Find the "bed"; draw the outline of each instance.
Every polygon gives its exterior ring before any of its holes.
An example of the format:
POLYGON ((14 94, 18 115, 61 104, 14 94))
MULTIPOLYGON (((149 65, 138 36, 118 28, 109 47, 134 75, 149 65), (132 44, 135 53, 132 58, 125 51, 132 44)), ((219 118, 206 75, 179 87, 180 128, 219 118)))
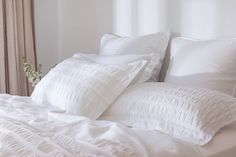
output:
POLYGON ((203 153, 207 156, 212 157, 219 157, 224 156, 231 157, 235 156, 236 152, 236 144, 235 140, 236 134, 236 123, 234 123, 226 127, 217 134, 216 135, 212 141, 203 147, 200 148, 203 153))
POLYGON ((0 125, 0 142, 1 150, 0 156, 8 157, 13 156, 31 156, 34 152, 34 156, 110 156, 129 156, 142 157, 146 156, 155 157, 187 157, 190 155, 196 157, 234 157, 236 149, 236 123, 230 125, 221 130, 210 143, 202 147, 179 140, 157 131, 149 131, 142 129, 132 129, 116 123, 107 121, 92 121, 84 117, 68 115, 62 113, 51 106, 38 106, 28 97, 22 97, 6 95, 0 95, 0 114, 1 112, 0 125))
MULTIPOLYGON (((218 37, 218 35, 227 34, 232 37, 228 30, 222 28, 223 32, 213 34, 211 26, 207 27, 197 20, 197 27, 192 27, 192 22, 189 29, 183 30, 179 28, 175 32, 182 35, 206 39, 202 40, 179 37, 173 38, 169 44, 170 31, 161 32, 149 35, 130 37, 122 37, 110 34, 106 34, 102 37, 99 54, 77 53, 72 57, 64 61, 51 70, 35 88, 31 97, 23 97, 0 94, 0 157, 26 157, 30 156, 53 157, 156 157, 235 157, 236 151, 236 101, 235 97, 236 83, 236 61, 236 39, 218 40, 207 40, 218 37), (170 54, 166 53, 168 43, 170 46, 170 54), (166 83, 156 83, 162 80, 166 83), (207 28, 209 34, 205 33, 207 28)), ((182 6, 189 11, 193 3, 186 3, 182 6)), ((199 10, 195 9, 192 13, 200 19, 198 15, 199 10)), ((203 9, 207 13, 212 4, 203 9)), ((178 25, 180 20, 173 21, 178 25)), ((148 28, 146 33, 152 33, 148 28)), ((173 13, 179 11, 173 9, 173 13)))
POLYGON ((182 157, 191 155, 197 157, 205 156, 210 157, 216 157, 225 156, 226 152, 229 157, 234 155, 236 144, 235 139, 236 129, 235 124, 227 127, 219 133, 218 133, 213 141, 206 146, 200 147, 175 139, 157 131, 147 131, 140 129, 130 129, 119 124, 106 121, 91 121, 84 117, 66 115, 54 110, 53 107, 48 106, 40 107, 36 106, 29 97, 21 97, 6 95, 1 95, 0 98, 1 105, 0 109, 1 117, 0 122, 1 131, 0 135, 1 153, 0 155, 5 157, 12 156, 31 156, 33 151, 35 156, 118 156, 157 156, 164 157, 171 156, 182 157))
POLYGON ((194 154, 195 157, 202 156, 197 147, 191 146, 185 143, 180 142, 157 132, 151 132, 147 138, 147 132, 140 130, 131 130, 119 124, 106 121, 91 121, 86 118, 77 116, 66 115, 54 110, 53 107, 47 106, 38 107, 27 97, 20 97, 5 95, 0 95, 0 110, 1 116, 0 121, 0 147, 1 145, 0 156, 8 157, 15 156, 63 156, 67 157, 78 156, 110 156, 134 156, 132 157, 157 156, 163 157, 172 156, 187 157, 189 153, 194 154), (154 145, 151 143, 150 138, 154 142, 152 138, 158 138, 154 145), (167 142, 165 143, 160 139, 163 139, 167 142), (150 147, 151 145, 157 148, 150 147), (183 152, 183 147, 185 148, 183 152))
POLYGON ((158 82, 169 39, 169 32, 162 32, 154 34, 134 37, 121 37, 109 34, 104 35, 101 40, 101 54, 94 54, 78 53, 60 63, 47 74, 36 86, 30 98, 0 94, 0 156, 7 157, 27 157, 31 156, 50 157, 101 157, 190 157, 232 157, 236 154, 236 100, 233 96, 235 81, 235 60, 236 40, 210 40, 204 41, 182 38, 173 38, 171 46, 171 56, 164 82, 158 82))

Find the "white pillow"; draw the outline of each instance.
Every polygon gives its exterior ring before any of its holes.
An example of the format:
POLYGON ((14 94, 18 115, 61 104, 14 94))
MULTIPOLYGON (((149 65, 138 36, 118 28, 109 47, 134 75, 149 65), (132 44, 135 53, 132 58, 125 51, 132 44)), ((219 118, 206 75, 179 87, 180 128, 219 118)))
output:
POLYGON ((171 49, 171 55, 169 68, 167 72, 165 82, 172 83, 180 85, 185 85, 201 87, 216 90, 232 95, 236 86, 236 39, 226 40, 215 40, 201 41, 191 40, 183 38, 176 38, 172 40, 171 49))
POLYGON ((197 144, 202 145, 208 143, 219 129, 231 123, 236 120, 236 99, 231 96, 215 91, 202 88, 186 87, 177 86, 163 83, 144 83, 142 84, 138 84, 131 86, 119 97, 117 101, 106 110, 99 119, 119 122, 129 126, 141 128, 158 130, 177 138, 197 144))
POLYGON ((78 53, 73 56, 73 57, 78 58, 82 58, 86 60, 101 64, 107 65, 118 64, 118 65, 130 63, 136 61, 142 60, 146 60, 147 62, 146 66, 145 67, 141 73, 140 71, 140 76, 137 77, 135 81, 137 83, 148 81, 154 79, 151 77, 158 75, 159 71, 157 69, 158 65, 160 61, 161 57, 159 54, 152 54, 154 53, 142 55, 136 54, 118 55, 110 55, 108 56, 93 54, 78 53))
POLYGON ((106 109, 126 88, 132 81, 145 65, 147 61, 139 61, 127 64, 119 65, 103 65, 83 60, 76 58, 69 58, 58 65, 47 74, 39 83, 36 87, 31 97, 33 100, 39 104, 45 104, 52 105, 61 109, 65 110, 69 113, 76 114, 94 119, 100 116, 106 109))
POLYGON ((161 69, 166 50, 169 40, 170 33, 168 32, 162 32, 154 34, 141 36, 129 37, 122 37, 110 34, 105 34, 101 39, 100 51, 99 54, 102 55, 114 55, 135 54, 148 54, 152 53, 157 55, 160 56, 160 60, 157 63, 156 69, 157 73, 156 74, 152 76, 152 80, 150 81, 157 81, 159 78, 160 69, 161 69))

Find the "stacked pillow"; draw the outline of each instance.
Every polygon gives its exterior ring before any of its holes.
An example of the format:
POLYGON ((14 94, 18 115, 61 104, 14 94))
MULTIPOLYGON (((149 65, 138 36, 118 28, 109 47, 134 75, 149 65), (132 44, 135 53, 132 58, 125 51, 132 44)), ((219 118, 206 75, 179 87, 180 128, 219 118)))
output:
POLYGON ((231 96, 235 94, 236 86, 236 39, 226 40, 215 40, 201 41, 192 39, 180 38, 176 38, 172 40, 171 49, 171 57, 165 80, 166 84, 160 83, 146 83, 131 86, 118 98, 116 102, 107 109, 99 119, 110 120, 122 123, 128 126, 154 130, 158 130, 177 138, 201 145, 207 144, 220 129, 236 120, 236 99, 231 96))
POLYGON ((161 131, 174 137, 191 142, 196 144, 203 145, 210 141, 218 130, 236 120, 236 99, 231 96, 235 95, 236 79, 236 40, 217 40, 201 41, 182 38, 176 38, 172 41, 171 50, 171 57, 165 80, 166 83, 157 83, 164 58, 169 39, 169 32, 162 32, 156 34, 133 37, 121 37, 109 34, 105 34, 101 40, 101 46, 99 54, 88 54, 78 53, 59 64, 46 75, 36 87, 31 97, 35 101, 40 104, 46 104, 55 106, 69 113, 88 117, 92 119, 99 119, 116 121, 128 126, 161 131), (153 83, 143 83, 148 81, 153 83))
POLYGON ((163 58, 165 54, 165 50, 168 44, 169 34, 165 32, 156 34, 136 37, 126 38, 117 37, 111 41, 105 38, 110 35, 104 35, 101 42, 101 51, 99 56, 94 54, 89 55, 83 54, 77 54, 59 64, 46 75, 38 84, 32 94, 31 98, 39 104, 46 104, 54 106, 66 111, 67 113, 80 115, 95 119, 99 117, 117 98, 131 83, 139 83, 153 79, 155 81, 158 77, 163 58), (117 45, 111 44, 110 47, 108 43, 116 43, 117 40, 121 43, 117 45), (109 48, 113 47, 115 51, 110 50, 109 48), (127 46, 132 43, 134 46, 127 46), (109 55, 109 56, 102 55, 104 54, 109 55))

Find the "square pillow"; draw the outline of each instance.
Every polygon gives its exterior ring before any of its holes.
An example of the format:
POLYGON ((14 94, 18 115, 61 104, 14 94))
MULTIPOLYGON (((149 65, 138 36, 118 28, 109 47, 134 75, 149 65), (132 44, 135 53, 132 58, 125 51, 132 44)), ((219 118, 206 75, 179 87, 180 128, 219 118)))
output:
POLYGON ((204 41, 188 39, 184 38, 176 38, 172 40, 171 49, 171 54, 170 61, 165 80, 165 82, 174 84, 183 85, 193 86, 207 88, 220 91, 230 95, 234 95, 234 91, 236 86, 236 39, 220 40, 208 40, 204 41))
POLYGON ((167 30, 166 32, 162 32, 154 34, 140 36, 128 37, 121 37, 116 35, 110 34, 105 34, 101 39, 100 47, 100 51, 99 54, 102 55, 114 55, 135 54, 140 54, 144 55, 152 53, 157 55, 160 56, 160 60, 157 63, 156 70, 156 74, 152 75, 151 80, 152 81, 158 81, 159 79, 159 75, 163 62, 164 57, 165 55, 166 49, 168 45, 170 33, 167 30))
POLYGON ((154 130, 158 130, 179 139, 187 141, 195 144, 202 145, 208 143, 219 130, 229 124, 236 120, 236 98, 220 92, 202 88, 180 86, 162 83, 152 82, 154 83, 144 83, 131 86, 119 97, 116 102, 109 107, 102 115, 99 119, 119 122, 125 125, 138 128, 154 130))
POLYGON ((126 88, 135 78, 143 68, 147 61, 139 61, 127 64, 117 65, 104 65, 100 64, 77 58, 69 58, 58 65, 47 74, 39 83, 35 88, 32 94, 31 99, 40 104, 46 104, 54 106, 67 111, 67 113, 75 114, 88 117, 92 119, 95 119, 101 115, 106 109, 126 88))
POLYGON ((160 61, 161 57, 159 54, 152 54, 154 53, 148 54, 143 54, 145 55, 139 54, 134 54, 116 55, 102 55, 92 54, 78 53, 73 56, 73 57, 78 58, 82 58, 89 61, 101 64, 108 65, 116 64, 119 65, 130 63, 136 61, 142 60, 146 60, 147 62, 146 66, 145 67, 141 73, 140 71, 140 75, 136 77, 136 80, 134 80, 134 83, 139 83, 151 80, 153 80, 153 76, 157 75, 159 71, 157 69, 158 65, 160 61))

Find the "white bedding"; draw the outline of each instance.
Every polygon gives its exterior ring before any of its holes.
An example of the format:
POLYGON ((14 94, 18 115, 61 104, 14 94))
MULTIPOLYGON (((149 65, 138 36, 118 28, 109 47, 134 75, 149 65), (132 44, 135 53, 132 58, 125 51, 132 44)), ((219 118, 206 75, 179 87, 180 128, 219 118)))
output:
POLYGON ((166 135, 153 131, 147 131, 127 128, 119 124, 105 121, 92 121, 83 117, 68 115, 57 112, 52 108, 48 106, 43 106, 41 107, 34 105, 30 98, 25 97, 15 97, 7 95, 0 95, 0 156, 7 157, 18 156, 36 156, 55 157, 59 156, 70 157, 77 156, 81 157, 106 156, 111 157, 115 156, 122 157, 143 157, 147 156, 154 157, 189 157, 189 155, 196 157, 200 157, 204 156, 199 152, 199 147, 171 138, 166 135))
POLYGON ((203 153, 208 157, 235 157, 236 151, 236 122, 234 122, 221 130, 218 133, 208 144, 203 147, 200 148, 203 153))

